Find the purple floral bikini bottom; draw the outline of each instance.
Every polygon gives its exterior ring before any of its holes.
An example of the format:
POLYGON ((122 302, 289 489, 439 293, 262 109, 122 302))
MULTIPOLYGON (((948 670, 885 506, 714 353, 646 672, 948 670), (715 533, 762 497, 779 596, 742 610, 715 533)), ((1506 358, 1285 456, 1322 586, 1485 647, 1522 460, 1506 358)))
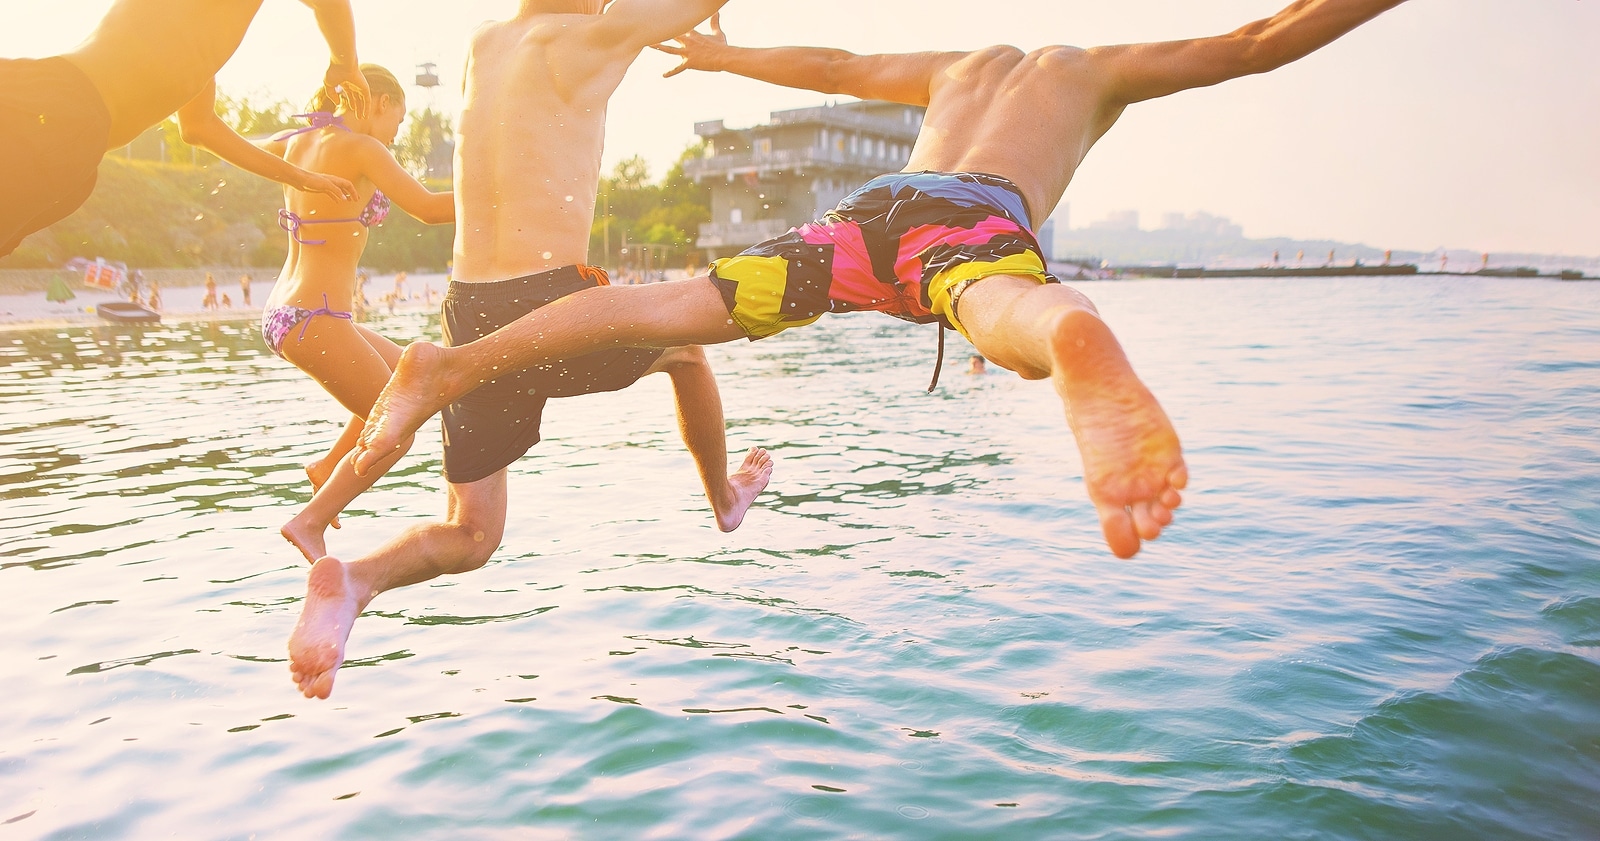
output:
POLYGON ((261 327, 263 337, 269 349, 277 356, 283 358, 282 347, 283 339, 291 329, 297 325, 302 326, 298 339, 302 339, 312 317, 320 315, 325 315, 352 321, 353 313, 332 310, 328 306, 327 296, 324 294, 324 307, 313 310, 290 305, 269 307, 264 310, 261 327))

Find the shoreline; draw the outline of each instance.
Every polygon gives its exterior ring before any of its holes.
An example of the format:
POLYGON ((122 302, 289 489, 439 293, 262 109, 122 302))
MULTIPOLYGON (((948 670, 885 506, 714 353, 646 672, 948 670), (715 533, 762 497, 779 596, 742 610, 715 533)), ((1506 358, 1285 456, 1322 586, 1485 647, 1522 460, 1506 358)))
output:
MULTIPOLYGON (((218 292, 238 299, 229 307, 210 309, 203 308, 204 286, 163 286, 160 323, 138 325, 110 321, 100 317, 95 310, 99 304, 126 300, 125 296, 108 290, 76 288, 74 299, 59 303, 49 302, 44 291, 0 294, 0 334, 28 331, 99 326, 130 327, 157 329, 182 325, 239 322, 259 322, 264 302, 269 300, 276 279, 252 282, 250 305, 242 303, 242 291, 236 282, 218 284, 218 292)), ((447 286, 444 274, 410 275, 407 284, 411 296, 394 307, 395 314, 436 310, 447 286)), ((374 276, 368 286, 369 294, 393 288, 393 275, 374 276)), ((381 300, 368 306, 368 321, 389 314, 389 307, 381 300)))

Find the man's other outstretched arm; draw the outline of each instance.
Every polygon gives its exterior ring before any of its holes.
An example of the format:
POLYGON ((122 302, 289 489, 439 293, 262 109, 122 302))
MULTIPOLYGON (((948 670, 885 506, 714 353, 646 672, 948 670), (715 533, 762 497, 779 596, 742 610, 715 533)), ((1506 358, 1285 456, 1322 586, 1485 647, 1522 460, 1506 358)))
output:
POLYGON ((669 77, 690 69, 712 72, 726 72, 782 86, 861 98, 927 106, 935 77, 968 53, 954 52, 931 52, 908 54, 860 55, 837 49, 806 47, 749 48, 729 46, 717 16, 712 17, 710 35, 692 31, 675 37, 676 44, 657 44, 657 49, 682 58, 682 64, 665 75, 669 77))
POLYGON ((1299 0, 1271 17, 1257 21, 1226 35, 1199 39, 1092 48, 1088 51, 1090 58, 1104 69, 1109 82, 1109 98, 1121 105, 1157 98, 1192 88, 1209 86, 1243 76, 1264 73, 1297 60, 1330 43, 1405 0, 1299 0))

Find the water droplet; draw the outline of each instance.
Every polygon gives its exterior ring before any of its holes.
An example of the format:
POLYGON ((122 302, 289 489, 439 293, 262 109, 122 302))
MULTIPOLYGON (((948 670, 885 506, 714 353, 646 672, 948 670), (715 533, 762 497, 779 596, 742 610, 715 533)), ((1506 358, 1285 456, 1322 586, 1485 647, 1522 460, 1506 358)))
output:
POLYGON ((542 258, 546 260, 552 259, 554 253, 547 251, 542 253, 542 258))

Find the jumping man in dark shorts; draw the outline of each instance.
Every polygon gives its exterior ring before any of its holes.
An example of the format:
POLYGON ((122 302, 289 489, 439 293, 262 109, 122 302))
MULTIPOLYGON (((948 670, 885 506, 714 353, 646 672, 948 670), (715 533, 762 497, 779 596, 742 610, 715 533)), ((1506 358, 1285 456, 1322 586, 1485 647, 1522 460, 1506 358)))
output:
MULTIPOLYGON (((0 207, 0 258, 12 252, 24 238, 72 214, 91 194, 104 152, 124 146, 152 126, 176 112, 186 141, 203 147, 241 168, 299 189, 346 197, 355 189, 346 181, 307 172, 253 146, 223 123, 214 112, 214 76, 238 46, 263 0, 117 0, 88 39, 71 53, 43 59, 0 59, 0 184, 6 189, 0 207)), ((358 68, 349 0, 300 0, 314 10, 333 57, 324 82, 363 107, 368 90, 358 68)))
POLYGON ((962 330, 986 358, 1029 379, 1051 379, 1084 463, 1084 481, 1110 550, 1127 558, 1169 525, 1189 477, 1174 427, 1088 299, 1044 274, 1037 256, 1016 251, 1019 231, 997 230, 992 238, 971 237, 964 220, 1008 219, 1025 229, 1057 206, 1082 159, 1130 104, 1269 70, 1301 58, 1401 2, 1397 0, 1300 0, 1273 16, 1217 38, 1092 48, 1048 47, 1028 53, 1004 45, 970 52, 864 56, 818 48, 743 49, 729 46, 713 20, 711 35, 689 33, 663 50, 683 57, 682 69, 724 71, 787 86, 928 107, 907 171, 859 190, 822 221, 714 266, 710 277, 641 287, 586 290, 541 310, 482 341, 452 349, 417 342, 406 349, 359 442, 355 469, 381 458, 443 405, 476 387, 487 371, 523 366, 610 346, 718 342, 759 337, 813 317, 801 310, 864 308, 856 290, 877 288, 866 306, 915 317, 922 307, 962 330), (865 202, 888 207, 881 222, 858 209, 865 202))
MULTIPOLYGON (((560 0, 523 0, 515 19, 483 25, 472 38, 458 143, 454 190, 459 209, 452 278, 444 305, 447 344, 468 344, 570 297, 608 286, 604 271, 585 265, 596 203, 607 101, 643 49, 699 23, 722 6, 721 0, 560 0)), ((702 348, 663 345, 611 346, 544 360, 537 366, 486 373, 477 392, 449 404, 444 419, 448 519, 413 526, 373 552, 349 562, 325 556, 312 567, 304 610, 289 642, 292 675, 306 697, 328 697, 355 619, 377 595, 389 589, 480 568, 499 546, 507 515, 507 468, 538 441, 542 413, 549 398, 619 390, 649 373, 666 372, 672 379, 682 434, 699 472, 719 530, 732 531, 769 480, 773 465, 766 451, 753 447, 737 470, 729 474, 721 397, 702 348)))

